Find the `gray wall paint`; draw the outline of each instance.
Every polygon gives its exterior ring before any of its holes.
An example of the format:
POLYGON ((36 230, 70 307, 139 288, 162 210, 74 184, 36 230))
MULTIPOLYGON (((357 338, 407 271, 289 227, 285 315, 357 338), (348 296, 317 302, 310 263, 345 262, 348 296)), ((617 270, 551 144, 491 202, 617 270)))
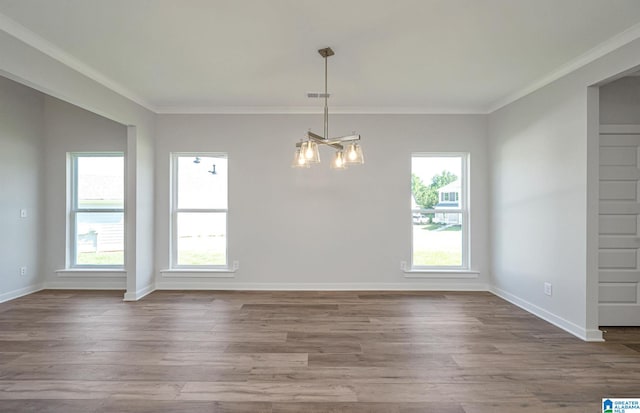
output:
MULTIPOLYGON (((472 269, 482 272, 479 280, 429 280, 417 283, 427 287, 454 286, 461 288, 485 288, 488 281, 486 125, 486 116, 332 116, 332 130, 357 130, 363 134, 367 164, 344 171, 333 171, 327 166, 332 152, 323 149, 324 163, 313 170, 290 169, 294 141, 309 127, 321 127, 318 116, 194 116, 161 116, 158 127, 158 168, 156 178, 159 194, 156 203, 147 203, 145 208, 160 210, 155 225, 159 233, 155 249, 158 268, 168 268, 168 229, 169 153, 173 151, 227 151, 231 159, 230 244, 231 260, 240 260, 242 268, 234 282, 244 285, 273 285, 273 289, 288 284, 315 286, 348 285, 368 286, 415 285, 417 281, 405 279, 399 268, 400 261, 410 261, 410 235, 409 189, 410 157, 412 152, 458 151, 471 153, 471 241, 472 269)), ((54 98, 45 96, 7 80, 9 84, 40 97, 39 109, 32 115, 42 134, 38 155, 47 154, 40 162, 34 162, 43 176, 38 192, 45 206, 39 230, 44 249, 41 278, 49 288, 124 288, 125 279, 77 272, 72 275, 55 272, 66 267, 67 153, 87 151, 129 151, 131 142, 137 143, 134 149, 153 155, 153 146, 137 146, 144 141, 127 139, 127 127, 54 98)), ((203 286, 203 279, 159 279, 164 281, 203 286)), ((153 221, 137 232, 153 233, 153 221)), ((138 176, 148 174, 148 168, 135 170, 138 176)), ((136 283, 132 290, 144 287, 145 280, 136 283)), ((218 280, 206 280, 213 287, 218 280)))
POLYGON ((603 124, 640 124, 640 76, 632 76, 622 78, 605 85, 600 88, 600 122, 603 124))
POLYGON ((44 164, 45 172, 46 236, 45 245, 46 252, 43 265, 46 284, 50 287, 73 287, 96 288, 102 287, 125 288, 124 279, 112 279, 93 276, 79 277, 77 273, 72 279, 56 275, 55 271, 65 268, 67 223, 67 152, 121 151, 126 154, 127 146, 126 127, 117 123, 60 100, 46 96, 44 107, 45 151, 47 155, 44 164))
MULTIPOLYGON (((2 145, 1 180, 2 196, 0 205, 2 222, 0 266, 2 273, 0 280, 0 298, 14 296, 26 287, 71 288, 126 288, 124 275, 76 273, 71 275, 55 272, 65 268, 67 227, 67 152, 119 151, 126 153, 128 149, 127 127, 73 105, 48 96, 0 76, 0 141, 2 145), (20 219, 19 212, 23 207, 28 210, 28 218, 20 219), (19 276, 20 266, 27 266, 27 276, 19 276)), ((142 149, 148 161, 136 166, 146 182, 152 182, 151 169, 143 165, 153 165, 153 150, 146 145, 142 149)), ((146 214, 140 225, 145 224, 145 236, 152 232, 153 201, 145 202, 146 214)), ((151 282, 148 277, 139 277, 138 284, 151 282)), ((144 139, 133 139, 134 146, 143 145, 144 139)), ((147 265, 146 273, 153 274, 152 265, 147 265)), ((147 248, 147 257, 151 256, 152 249, 147 248)))
POLYGON ((493 286, 578 325, 584 325, 585 280, 586 268, 586 195, 586 90, 556 84, 504 108, 491 115, 490 130, 493 196, 492 214, 493 286), (552 282, 553 296, 549 297, 543 294, 543 282, 552 282))
POLYGON ((161 287, 187 285, 204 288, 232 284, 238 287, 284 288, 288 286, 305 288, 344 287, 360 288, 404 285, 462 288, 486 288, 488 277, 488 199, 486 145, 486 116, 374 115, 336 115, 330 117, 332 134, 361 133, 366 163, 343 171, 330 170, 329 163, 334 151, 322 147, 323 163, 310 169, 299 170, 290 168, 295 144, 309 128, 322 130, 322 115, 159 115, 157 124, 156 225, 156 269, 166 269, 169 265, 169 153, 200 151, 227 152, 229 157, 229 260, 240 260, 240 270, 232 280, 158 276, 157 285, 161 287), (406 279, 400 269, 400 261, 410 261, 411 220, 410 205, 410 161, 412 152, 437 152, 442 151, 471 152, 471 246, 472 268, 482 272, 479 280, 424 280, 406 279))
POLYGON ((40 261, 44 236, 43 225, 43 147, 43 114, 44 96, 38 92, 0 76, 0 302, 30 288, 38 288, 41 283, 40 275, 40 261), (23 276, 18 273, 21 266, 27 266, 27 274, 23 276), (27 210, 28 218, 20 218, 20 212, 23 208, 27 210))
POLYGON ((640 66, 640 40, 636 40, 533 93, 491 114, 489 124, 490 171, 492 192, 491 205, 492 274, 494 289, 505 297, 583 337, 596 339, 601 335, 597 328, 597 261, 592 258, 597 249, 597 199, 598 183, 589 172, 598 169, 597 140, 597 125, 587 115, 598 102, 589 101, 594 96, 589 87, 640 66), (543 294, 543 281, 550 281, 554 286, 552 298, 543 294))
MULTIPOLYGON (((37 89, 42 92, 125 125, 134 125, 137 133, 129 135, 127 146, 128 160, 127 205, 128 213, 126 225, 129 239, 127 247, 131 253, 127 259, 129 286, 125 299, 135 299, 152 288, 154 262, 151 252, 155 246, 153 208, 149 208, 154 202, 153 188, 154 130, 155 114, 103 85, 83 75, 59 61, 4 32, 0 32, 0 74, 37 89)), ((130 64, 136 64, 134 59, 130 64)))

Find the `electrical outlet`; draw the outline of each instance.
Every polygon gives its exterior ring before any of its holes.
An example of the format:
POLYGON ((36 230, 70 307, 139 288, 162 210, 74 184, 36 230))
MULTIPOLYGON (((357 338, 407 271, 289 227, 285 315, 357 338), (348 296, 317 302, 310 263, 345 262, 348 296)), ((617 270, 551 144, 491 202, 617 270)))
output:
POLYGON ((232 269, 233 271, 237 271, 239 269, 240 265, 239 266, 239 261, 235 260, 236 261, 233 261, 232 265, 232 269))
POLYGON ((408 269, 407 266, 407 262, 405 261, 401 261, 400 264, 400 268, 402 271, 406 271, 408 269))
POLYGON ((20 267, 19 271, 21 276, 22 276, 26 275, 27 271, 27 267, 25 266, 21 266, 23 267, 20 267))
POLYGON ((544 293, 549 296, 552 296, 552 284, 548 282, 545 282, 544 285, 544 293))

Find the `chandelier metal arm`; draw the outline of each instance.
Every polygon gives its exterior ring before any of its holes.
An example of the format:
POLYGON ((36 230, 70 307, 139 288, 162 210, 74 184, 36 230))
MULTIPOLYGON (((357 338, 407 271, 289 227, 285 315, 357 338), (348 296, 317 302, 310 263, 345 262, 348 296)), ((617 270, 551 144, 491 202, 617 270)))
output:
MULTIPOLYGON (((339 143, 344 142, 352 142, 360 140, 360 135, 349 135, 328 139, 326 139, 308 130, 307 135, 309 139, 314 141, 319 144, 324 144, 339 150, 343 150, 345 148, 339 143)), ((302 142, 296 143, 296 147, 301 148, 302 142)))
POLYGON ((351 142, 360 140, 360 136, 361 135, 358 134, 354 135, 347 135, 340 137, 332 138, 327 141, 331 142, 351 142))
POLYGON ((320 136, 309 131, 307 135, 309 139, 314 141, 319 144, 324 144, 332 147, 338 150, 343 150, 343 146, 339 144, 339 141, 331 140, 329 140, 320 136))
MULTIPOLYGON (((329 142, 327 142, 324 140, 318 142, 318 141, 312 138, 312 140, 313 140, 320 144, 325 144, 335 149, 339 150, 343 150, 344 148, 343 146, 337 143, 329 142)), ((295 144, 296 148, 301 148, 304 142, 298 142, 295 144)))

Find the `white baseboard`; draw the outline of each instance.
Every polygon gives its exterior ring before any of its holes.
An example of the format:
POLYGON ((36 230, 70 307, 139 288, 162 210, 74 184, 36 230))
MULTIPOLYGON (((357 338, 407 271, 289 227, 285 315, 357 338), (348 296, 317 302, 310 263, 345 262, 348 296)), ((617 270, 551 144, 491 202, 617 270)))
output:
POLYGON ((137 301, 156 290, 155 285, 151 284, 147 286, 134 292, 129 292, 127 291, 124 296, 124 301, 137 301))
POLYGON ((156 281, 156 290, 254 290, 277 291, 281 290, 294 291, 488 291, 488 286, 483 283, 449 283, 445 282, 437 283, 250 283, 197 281, 189 282, 181 280, 179 281, 156 281))
POLYGON ((25 287, 15 290, 0 294, 0 303, 1 303, 21 297, 27 295, 40 291, 44 289, 43 283, 38 283, 25 287))
POLYGON ((585 341, 592 342, 605 342, 604 338, 603 333, 601 330, 597 329, 585 329, 585 341))
POLYGON ((585 341, 600 342, 604 341, 601 330, 596 330, 586 329, 574 323, 552 313, 538 306, 496 287, 492 287, 489 291, 497 296, 556 326, 585 341))

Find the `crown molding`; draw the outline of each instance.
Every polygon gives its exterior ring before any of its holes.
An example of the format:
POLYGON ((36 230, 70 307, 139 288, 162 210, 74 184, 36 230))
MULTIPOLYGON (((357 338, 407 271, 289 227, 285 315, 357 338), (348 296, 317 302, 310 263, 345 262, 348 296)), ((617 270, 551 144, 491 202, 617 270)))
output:
POLYGON ((119 94, 153 112, 156 112, 155 108, 150 102, 118 83, 109 78, 97 70, 81 61, 14 20, 1 13, 0 14, 0 30, 37 50, 98 83, 112 91, 119 94))
MULTIPOLYGON (((260 106, 160 106, 156 108, 156 113, 161 114, 261 114, 269 115, 270 114, 323 114, 323 107, 293 106, 291 107, 285 106, 280 107, 260 106)), ((487 114, 486 111, 475 108, 461 108, 419 107, 405 107, 401 106, 395 107, 346 107, 335 106, 330 108, 330 115, 345 114, 386 114, 409 115, 413 114, 450 115, 487 114)))
POLYGON ((557 69, 526 87, 516 92, 496 101, 488 106, 484 112, 491 113, 527 95, 536 91, 566 75, 629 43, 640 38, 640 22, 609 39, 601 43, 575 59, 561 66, 557 69))

